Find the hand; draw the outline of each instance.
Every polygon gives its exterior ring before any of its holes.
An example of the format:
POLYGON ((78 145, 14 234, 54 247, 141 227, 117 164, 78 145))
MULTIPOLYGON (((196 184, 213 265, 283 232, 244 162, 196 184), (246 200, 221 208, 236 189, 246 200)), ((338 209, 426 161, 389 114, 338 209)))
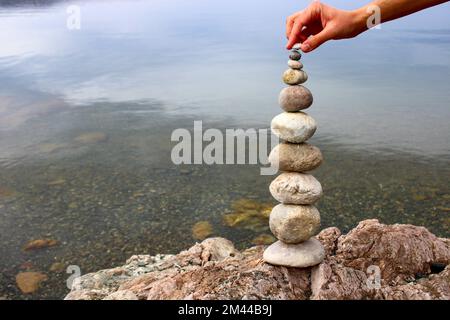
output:
POLYGON ((360 33, 365 30, 365 24, 358 11, 350 11, 340 10, 314 0, 306 9, 292 15, 287 19, 286 32, 288 39, 287 49, 291 49, 294 44, 298 43, 302 43, 301 48, 302 52, 309 52, 315 49, 325 42, 332 39, 335 40, 355 37, 360 33))

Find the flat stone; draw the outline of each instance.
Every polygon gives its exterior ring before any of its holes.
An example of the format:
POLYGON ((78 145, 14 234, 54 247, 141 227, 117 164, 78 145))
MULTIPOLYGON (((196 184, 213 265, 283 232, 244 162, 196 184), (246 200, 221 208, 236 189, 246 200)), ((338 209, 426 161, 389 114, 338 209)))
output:
POLYGON ((301 48, 301 43, 297 43, 291 48, 294 50, 300 50, 301 48))
POLYGON ((278 115, 272 119, 271 124, 271 131, 282 140, 293 143, 301 143, 307 140, 312 137, 315 132, 317 128, 317 124, 315 120, 304 112, 291 113, 285 112, 278 115))
POLYGON ((287 69, 283 74, 283 80, 286 84, 291 85, 297 85, 306 82, 308 78, 307 73, 302 70, 287 69))
POLYGON ((283 171, 306 172, 314 169, 320 166, 323 161, 323 157, 320 149, 307 143, 296 144, 284 142, 276 146, 271 152, 268 159, 272 166, 278 166, 279 170, 283 171))
POLYGON ((271 245, 264 251, 263 258, 268 264, 290 267, 304 268, 316 265, 322 262, 325 256, 325 252, 320 242, 316 238, 311 238, 308 240, 298 244, 288 244, 278 241, 271 245))
POLYGON ((301 56, 301 53, 296 50, 292 50, 289 56, 290 59, 293 60, 300 60, 301 56))
POLYGON ((319 230, 321 221, 320 220, 320 214, 316 207, 312 205, 291 205, 279 204, 273 208, 270 217, 269 225, 272 232, 276 237, 278 239, 286 243, 294 244, 302 242, 307 240, 316 234, 319 230))
POLYGON ((302 62, 294 60, 288 60, 288 65, 291 69, 295 69, 299 70, 303 68, 303 66, 302 62))
POLYGON ((285 172, 281 174, 271 183, 269 188, 272 195, 276 200, 284 204, 304 204, 302 205, 312 204, 319 200, 322 195, 322 188, 320 182, 311 175, 302 173, 290 172, 285 172))
POLYGON ((305 87, 300 85, 290 86, 285 88, 280 92, 278 101, 282 109, 288 112, 296 112, 307 108, 311 106, 313 102, 313 97, 309 89, 305 87))

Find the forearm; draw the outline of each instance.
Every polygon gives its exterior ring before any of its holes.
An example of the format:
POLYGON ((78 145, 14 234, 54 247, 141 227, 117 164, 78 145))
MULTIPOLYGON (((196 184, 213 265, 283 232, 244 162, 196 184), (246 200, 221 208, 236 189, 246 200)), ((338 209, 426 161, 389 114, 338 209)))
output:
POLYGON ((374 13, 374 8, 378 7, 380 14, 380 21, 381 23, 397 19, 430 7, 449 1, 447 0, 376 0, 354 11, 357 20, 359 25, 360 32, 367 30, 368 26, 367 22, 374 13))

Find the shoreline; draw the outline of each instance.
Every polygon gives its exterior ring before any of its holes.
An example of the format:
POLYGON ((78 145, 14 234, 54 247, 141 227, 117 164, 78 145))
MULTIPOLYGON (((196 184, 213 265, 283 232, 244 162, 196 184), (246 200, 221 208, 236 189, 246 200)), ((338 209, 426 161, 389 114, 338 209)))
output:
POLYGON ((301 269, 271 266, 262 261, 263 246, 255 246, 239 252, 230 241, 223 238, 209 238, 176 255, 136 255, 127 260, 125 265, 84 275, 74 284, 71 292, 66 296, 65 300, 141 300, 180 299, 290 299, 298 300, 315 299, 393 299, 397 300, 420 299, 450 299, 450 239, 437 237, 423 227, 401 224, 387 225, 379 223, 376 219, 362 221, 348 233, 344 235, 335 227, 324 229, 315 237, 325 246, 326 259, 318 266, 301 269))

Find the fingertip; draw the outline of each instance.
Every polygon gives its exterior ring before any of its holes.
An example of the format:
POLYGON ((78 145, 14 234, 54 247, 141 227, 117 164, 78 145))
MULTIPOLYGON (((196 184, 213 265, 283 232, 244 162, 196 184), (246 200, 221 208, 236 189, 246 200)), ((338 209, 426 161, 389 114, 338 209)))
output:
POLYGON ((289 40, 286 46, 286 49, 289 50, 291 49, 293 45, 291 40, 289 40))
POLYGON ((307 52, 311 51, 312 49, 310 44, 306 42, 301 45, 301 50, 306 53, 307 52))

